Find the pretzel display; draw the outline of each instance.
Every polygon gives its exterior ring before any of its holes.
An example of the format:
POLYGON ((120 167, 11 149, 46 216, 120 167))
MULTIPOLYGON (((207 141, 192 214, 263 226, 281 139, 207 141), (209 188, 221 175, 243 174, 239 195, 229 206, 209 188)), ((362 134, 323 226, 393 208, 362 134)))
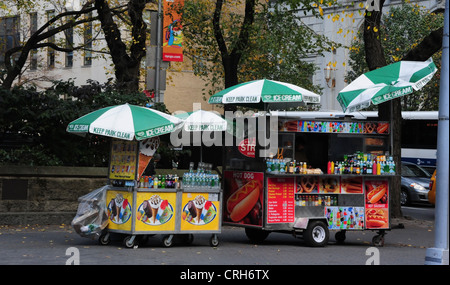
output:
POLYGON ((368 122, 364 124, 364 132, 367 133, 372 133, 376 130, 377 126, 377 124, 375 123, 368 122))
POLYGON ((323 179, 323 188, 326 193, 338 193, 340 189, 338 181, 334 178, 325 178, 327 179, 323 179))
POLYGON ((316 178, 313 176, 303 176, 305 177, 301 177, 300 181, 302 192, 299 193, 303 193, 303 189, 306 193, 311 193, 314 189, 316 186, 316 178))

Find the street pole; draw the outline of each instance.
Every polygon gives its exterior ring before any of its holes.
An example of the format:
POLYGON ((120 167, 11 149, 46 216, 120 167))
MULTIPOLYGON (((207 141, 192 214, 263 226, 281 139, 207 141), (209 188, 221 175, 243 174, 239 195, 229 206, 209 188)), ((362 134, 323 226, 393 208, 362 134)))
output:
POLYGON ((162 1, 164 0, 158 0, 158 6, 157 27, 157 45, 156 49, 155 78, 155 102, 161 102, 160 91, 160 79, 161 51, 161 47, 162 19, 162 1))
POLYGON ((437 147, 436 187, 435 210, 435 247, 426 249, 425 265, 449 265, 449 174, 449 120, 449 81, 448 83, 449 74, 449 0, 446 0, 444 16, 444 26, 442 50, 442 57, 440 85, 439 106, 438 136, 437 147))

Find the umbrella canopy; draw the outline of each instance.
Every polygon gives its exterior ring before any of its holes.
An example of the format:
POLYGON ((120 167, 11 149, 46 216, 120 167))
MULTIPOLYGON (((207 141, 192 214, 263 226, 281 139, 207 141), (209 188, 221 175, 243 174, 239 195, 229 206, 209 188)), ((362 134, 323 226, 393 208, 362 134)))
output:
POLYGON ((79 134, 89 133, 127 140, 141 140, 169 133, 180 127, 183 121, 179 118, 164 113, 153 109, 127 104, 123 104, 104 108, 94 111, 71 122, 67 128, 67 132, 79 134))
POLYGON ((211 104, 241 104, 270 103, 288 103, 288 104, 301 102, 308 103, 320 103, 320 96, 312 92, 298 86, 288 83, 264 79, 242 83, 228 88, 227 88, 211 96, 208 102, 211 104))
POLYGON ((227 121, 220 116, 212 112, 207 111, 203 110, 197 110, 197 111, 186 113, 182 113, 174 116, 184 119, 184 123, 183 125, 185 131, 225 131, 227 128, 227 121))
POLYGON ((337 99, 341 106, 344 112, 353 112, 367 107, 371 104, 379 104, 398 97, 404 96, 420 89, 430 81, 437 69, 431 58, 424 62, 412 61, 401 61, 366 73, 360 76, 345 88, 339 92, 337 99))

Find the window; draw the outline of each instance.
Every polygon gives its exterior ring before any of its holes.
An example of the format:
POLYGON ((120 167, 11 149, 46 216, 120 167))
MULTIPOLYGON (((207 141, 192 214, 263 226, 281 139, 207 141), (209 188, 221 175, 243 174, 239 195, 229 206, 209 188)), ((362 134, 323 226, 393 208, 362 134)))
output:
MULTIPOLYGON (((84 66, 88 66, 92 65, 92 22, 87 22, 89 23, 85 23, 84 28, 84 66)), ((90 12, 87 16, 87 17, 91 17, 91 13, 90 12)))
MULTIPOLYGON (((37 14, 35 11, 34 13, 30 13, 30 35, 33 35, 37 30, 37 26, 38 24, 37 19, 37 14)), ((38 61, 37 60, 37 49, 32 49, 30 52, 30 69, 32 70, 36 70, 38 61)))
MULTIPOLYGON (((54 68, 55 66, 55 51, 53 48, 49 47, 47 49, 47 64, 48 68, 54 68)), ((51 20, 54 16, 56 11, 52 10, 51 11, 47 11, 47 21, 51 20)), ((48 43, 55 43, 55 35, 48 37, 48 43)), ((48 30, 50 30, 54 28, 53 24, 48 27, 48 30)))
MULTIPOLYGON (((65 34, 66 44, 66 48, 71 49, 69 48, 73 48, 73 28, 71 27, 64 32, 65 34)), ((73 65, 73 51, 71 51, 65 53, 65 66, 68 67, 72 67, 73 65)), ((70 22, 70 19, 69 20, 70 22)))
MULTIPOLYGON (((9 17, 0 18, 0 66, 4 66, 4 56, 6 52, 11 49, 20 45, 19 19, 18 15, 17 16, 9 17)), ((15 61, 18 54, 15 54, 11 61, 15 61)))

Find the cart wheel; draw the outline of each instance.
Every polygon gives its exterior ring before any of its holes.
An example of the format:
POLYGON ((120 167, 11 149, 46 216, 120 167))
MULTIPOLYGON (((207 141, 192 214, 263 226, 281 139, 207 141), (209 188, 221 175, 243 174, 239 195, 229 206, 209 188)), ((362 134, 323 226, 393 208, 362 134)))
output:
POLYGON ((270 232, 261 229, 249 228, 245 228, 245 233, 249 240, 253 243, 261 243, 266 239, 270 232))
POLYGON ((328 242, 329 236, 329 232, 328 228, 324 222, 318 220, 313 221, 315 220, 309 222, 307 229, 303 232, 303 237, 308 246, 317 247, 321 247, 325 246, 328 242))
POLYGON ((219 240, 217 235, 215 234, 214 233, 211 237, 209 242, 211 247, 217 247, 219 244, 219 240))
POLYGON ((165 235, 162 237, 163 245, 166 247, 171 247, 173 244, 173 235, 165 235))
POLYGON ((132 248, 136 245, 138 244, 136 238, 135 234, 130 236, 126 236, 123 241, 123 245, 128 248, 132 248))
POLYGON ((108 245, 110 242, 111 241, 109 232, 105 232, 101 234, 98 240, 99 242, 99 244, 104 245, 108 245))
POLYGON ((383 235, 378 235, 374 236, 372 240, 372 244, 377 247, 382 247, 384 246, 384 242, 385 240, 383 235))
POLYGON ((346 232, 344 231, 338 231, 340 232, 336 232, 335 237, 337 243, 343 243, 345 241, 346 237, 346 232))

